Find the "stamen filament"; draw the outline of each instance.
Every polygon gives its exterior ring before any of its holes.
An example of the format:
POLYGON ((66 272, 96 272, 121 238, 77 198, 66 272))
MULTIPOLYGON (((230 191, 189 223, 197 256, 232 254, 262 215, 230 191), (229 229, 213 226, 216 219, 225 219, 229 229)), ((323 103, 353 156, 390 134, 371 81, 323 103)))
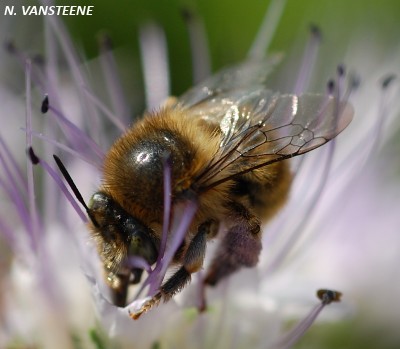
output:
POLYGON ((276 30, 278 26, 286 4, 286 0, 272 0, 270 3, 260 28, 256 37, 248 53, 248 58, 251 60, 260 60, 264 58, 272 40, 274 36, 276 30))

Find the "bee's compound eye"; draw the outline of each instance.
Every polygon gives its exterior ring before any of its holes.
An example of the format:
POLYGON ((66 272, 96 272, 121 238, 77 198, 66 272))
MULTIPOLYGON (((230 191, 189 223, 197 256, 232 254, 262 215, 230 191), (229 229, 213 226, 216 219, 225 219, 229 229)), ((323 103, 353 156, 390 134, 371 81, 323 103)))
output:
POLYGON ((135 255, 139 254, 138 253, 142 248, 143 243, 141 235, 143 234, 141 232, 137 232, 132 236, 130 246, 130 250, 131 254, 135 255))
POLYGON ((151 238, 148 232, 140 230, 135 229, 131 236, 131 239, 129 249, 129 255, 134 256, 138 256, 142 257, 151 265, 156 261, 157 257, 157 251, 151 238))

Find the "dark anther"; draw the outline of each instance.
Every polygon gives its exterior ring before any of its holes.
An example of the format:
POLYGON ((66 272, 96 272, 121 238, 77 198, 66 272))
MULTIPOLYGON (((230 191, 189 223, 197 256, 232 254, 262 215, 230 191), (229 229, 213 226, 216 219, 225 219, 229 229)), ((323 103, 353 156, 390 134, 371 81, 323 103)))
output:
POLYGON ((32 56, 32 61, 38 66, 44 66, 45 64, 45 57, 44 59, 43 55, 39 54, 34 54, 36 55, 32 56))
POLYGON ((29 147, 27 151, 27 152, 32 163, 32 164, 37 165, 39 163, 39 159, 34 152, 32 147, 29 147))
POLYGON ((333 302, 340 302, 342 296, 342 292, 326 289, 321 289, 317 291, 317 296, 322 302, 322 303, 326 305, 329 304, 333 302))
POLYGON ((189 22, 193 20, 194 15, 193 11, 190 10, 186 7, 184 7, 180 9, 181 15, 186 22, 189 22))
POLYGON ((334 80, 329 80, 327 84, 328 95, 329 94, 333 94, 335 88, 335 84, 334 80))
POLYGON ((392 82, 392 81, 396 79, 396 75, 392 74, 391 74, 387 75, 387 76, 383 78, 382 83, 382 88, 384 89, 388 88, 388 87, 392 82))
POLYGON ((99 45, 103 50, 107 51, 111 51, 113 48, 113 42, 111 38, 108 33, 104 32, 102 32, 98 37, 98 41, 99 45))
POLYGON ((345 66, 343 64, 339 64, 337 67, 337 72, 339 77, 344 76, 345 74, 345 66))
POLYGON ((311 23, 309 27, 310 33, 316 38, 320 40, 322 37, 322 33, 318 25, 311 23))
POLYGON ((48 95, 45 95, 45 97, 42 102, 41 108, 41 112, 44 114, 47 113, 47 112, 49 108, 49 100, 48 95))
POLYGON ((12 40, 8 40, 4 42, 4 48, 10 53, 15 53, 16 51, 16 47, 13 41, 12 40))
POLYGON ((352 89, 356 89, 360 86, 361 82, 361 79, 359 75, 353 74, 350 77, 350 84, 352 85, 350 85, 352 89))

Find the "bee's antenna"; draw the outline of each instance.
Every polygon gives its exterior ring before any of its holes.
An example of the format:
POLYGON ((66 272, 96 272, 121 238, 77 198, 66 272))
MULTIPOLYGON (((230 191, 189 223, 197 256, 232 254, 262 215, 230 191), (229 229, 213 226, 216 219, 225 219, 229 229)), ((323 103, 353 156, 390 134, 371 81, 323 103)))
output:
POLYGON ((91 210, 89 208, 85 202, 79 190, 78 189, 69 173, 59 157, 58 156, 53 154, 53 158, 54 158, 56 163, 62 174, 65 179, 73 192, 76 198, 82 205, 85 209, 90 219, 94 225, 96 227, 100 226, 94 217, 91 210))
POLYGON ((90 210, 86 204, 81 194, 78 189, 69 173, 59 157, 56 155, 52 155, 55 160, 55 161, 63 176, 67 182, 74 194, 77 199, 82 205, 86 210, 89 213, 90 210))

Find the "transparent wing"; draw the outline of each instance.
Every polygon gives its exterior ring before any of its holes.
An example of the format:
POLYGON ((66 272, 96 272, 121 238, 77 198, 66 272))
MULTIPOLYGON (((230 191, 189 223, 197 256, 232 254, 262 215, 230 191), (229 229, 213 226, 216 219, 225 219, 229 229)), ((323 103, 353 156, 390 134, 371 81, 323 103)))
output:
POLYGON ((333 138, 349 124, 354 111, 350 105, 331 96, 314 94, 293 95, 276 93, 264 87, 267 77, 281 60, 279 56, 272 56, 262 61, 249 61, 223 70, 196 86, 180 97, 174 107, 186 111, 191 117, 201 119, 221 130, 221 143, 219 149, 203 172, 195 179, 199 191, 204 191, 236 176, 275 162, 308 152, 324 144, 333 138))
MULTIPOLYGON (((222 135, 221 146, 206 168, 196 179, 199 191, 204 191, 236 176, 269 164, 308 152, 326 143, 342 131, 351 121, 353 114, 353 109, 349 103, 339 101, 332 96, 315 94, 294 95, 273 93, 272 91, 263 89, 253 90, 240 90, 224 93, 208 101, 203 102, 202 108, 203 116, 218 119, 222 135)), ((200 112, 196 106, 188 110, 196 115, 200 112)))
MULTIPOLYGON (((230 67, 224 69, 212 76, 206 79, 201 83, 192 88, 180 97, 176 106, 181 109, 193 108, 207 101, 212 102, 213 98, 231 91, 248 89, 249 87, 254 88, 260 87, 264 85, 269 74, 274 70, 276 66, 282 60, 282 55, 273 55, 261 61, 249 61, 230 67)), ((217 117, 216 113, 211 115, 217 117)))

